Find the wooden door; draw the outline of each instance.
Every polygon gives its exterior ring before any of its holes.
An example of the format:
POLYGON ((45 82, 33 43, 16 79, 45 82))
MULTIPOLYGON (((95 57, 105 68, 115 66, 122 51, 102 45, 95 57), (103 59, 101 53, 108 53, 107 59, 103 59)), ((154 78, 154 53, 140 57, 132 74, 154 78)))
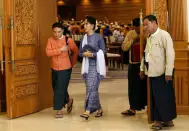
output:
POLYGON ((0 112, 2 112, 6 111, 6 102, 5 89, 5 77, 3 74, 2 75, 0 71, 0 112))
POLYGON ((5 0, 5 13, 4 17, 5 29, 4 27, 5 33, 4 35, 5 39, 5 62, 6 84, 7 110, 7 114, 9 118, 14 118, 18 117, 35 112, 39 111, 40 107, 39 100, 39 78, 38 63, 38 59, 36 53, 38 45, 37 41, 38 39, 37 32, 37 6, 36 0, 5 0))
MULTIPOLYGON (((6 88, 7 110, 7 114, 9 118, 14 118, 33 113, 38 111, 44 108, 49 107, 49 102, 51 106, 51 100, 45 94, 50 94, 48 93, 40 91, 45 88, 49 91, 48 87, 43 87, 43 85, 47 83, 40 83, 39 75, 46 77, 44 73, 40 74, 39 70, 41 64, 39 63, 45 61, 39 59, 43 58, 39 52, 40 44, 45 44, 40 42, 40 30, 39 26, 43 26, 43 28, 51 28, 51 25, 42 24, 42 23, 39 19, 39 17, 47 18, 48 14, 47 12, 51 11, 53 12, 56 10, 50 10, 46 6, 45 10, 49 10, 45 13, 40 15, 41 10, 40 5, 42 2, 44 6, 44 0, 5 0, 4 3, 4 19, 4 24, 6 28, 4 28, 4 37, 5 47, 4 45, 5 57, 6 88), (46 106, 42 103, 45 99, 46 106)), ((47 0, 45 5, 50 5, 48 4, 53 1, 47 0)), ((56 4, 51 4, 53 7, 53 9, 56 7, 56 4)), ((51 19, 55 19, 55 13, 51 19)), ((53 3, 57 3, 54 0, 53 3)))

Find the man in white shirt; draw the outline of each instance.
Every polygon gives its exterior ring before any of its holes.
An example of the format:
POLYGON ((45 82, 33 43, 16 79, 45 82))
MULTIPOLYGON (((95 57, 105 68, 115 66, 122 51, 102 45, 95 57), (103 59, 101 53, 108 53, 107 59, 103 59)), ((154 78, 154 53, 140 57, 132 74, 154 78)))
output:
POLYGON ((173 85, 173 75, 175 54, 173 46, 173 42, 169 33, 159 28, 158 25, 156 17, 152 15, 151 15, 144 17, 143 21, 144 25, 144 30, 148 32, 149 36, 147 39, 147 42, 145 50, 145 54, 143 59, 141 63, 140 71, 141 78, 145 77, 144 76, 145 66, 147 70, 147 72, 146 73, 150 79, 151 91, 151 120, 155 122, 152 126, 153 129, 157 129, 158 130, 163 128, 161 127, 174 126, 172 119, 176 118, 176 107, 174 90, 173 85))

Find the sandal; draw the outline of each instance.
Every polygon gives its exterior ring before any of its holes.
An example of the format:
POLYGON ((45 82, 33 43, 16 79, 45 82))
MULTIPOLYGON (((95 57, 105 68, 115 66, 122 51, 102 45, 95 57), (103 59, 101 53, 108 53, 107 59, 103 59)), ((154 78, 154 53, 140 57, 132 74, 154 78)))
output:
POLYGON ((129 110, 127 110, 123 112, 121 112, 122 115, 127 116, 133 116, 137 113, 132 112, 129 108, 129 110))
POLYGON ((72 110, 73 104, 73 100, 74 99, 70 98, 68 103, 67 106, 67 113, 70 113, 72 110))
POLYGON ((55 118, 63 118, 63 114, 61 113, 57 113, 55 116, 55 118))
POLYGON ((102 117, 103 116, 103 112, 96 112, 98 113, 94 116, 97 117, 102 117))
POLYGON ((158 130, 162 130, 162 126, 160 125, 152 125, 152 129, 158 130))
POLYGON ((80 117, 85 118, 87 121, 89 117, 89 115, 88 114, 81 114, 80 117))
POLYGON ((162 123, 163 127, 173 127, 174 125, 173 121, 167 121, 169 122, 164 122, 162 123))
POLYGON ((161 122, 155 122, 152 126, 151 128, 157 130, 161 130, 163 126, 161 122))

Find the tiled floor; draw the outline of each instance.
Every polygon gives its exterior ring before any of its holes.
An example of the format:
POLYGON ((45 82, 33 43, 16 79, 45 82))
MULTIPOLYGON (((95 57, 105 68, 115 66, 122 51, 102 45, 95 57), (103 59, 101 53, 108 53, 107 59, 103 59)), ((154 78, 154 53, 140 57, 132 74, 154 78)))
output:
MULTIPOLYGON (((7 120, 6 114, 0 114, 0 131, 144 131, 151 130, 150 126, 147 122, 147 118, 146 111, 138 112, 136 116, 130 117, 124 117, 120 115, 120 112, 128 108, 129 107, 128 103, 127 90, 127 79, 116 79, 118 80, 107 81, 101 82, 100 93, 101 101, 104 111, 104 116, 100 118, 96 118, 92 115, 87 122, 78 116, 83 112, 83 108, 85 96, 85 87, 84 83, 70 83, 70 93, 74 100, 74 105, 73 112, 69 115, 65 113, 64 118, 60 119, 55 119, 53 116, 55 112, 50 108, 34 114, 15 119, 11 120, 7 120)), ((179 131, 189 131, 189 116, 179 116, 175 121, 175 127, 170 129, 166 129, 164 130, 179 131)))

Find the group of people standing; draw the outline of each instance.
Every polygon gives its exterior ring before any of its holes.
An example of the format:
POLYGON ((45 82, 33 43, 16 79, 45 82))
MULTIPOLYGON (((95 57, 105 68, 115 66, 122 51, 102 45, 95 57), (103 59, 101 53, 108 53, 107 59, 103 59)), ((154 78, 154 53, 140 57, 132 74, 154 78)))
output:
MULTIPOLYGON (((174 53, 173 42, 168 32, 165 31, 159 28, 156 16, 150 15, 143 18, 143 26, 148 35, 146 39, 146 44, 144 52, 144 57, 140 61, 140 23, 140 19, 138 18, 133 19, 133 30, 128 32, 122 44, 122 49, 129 52, 128 81, 128 88, 130 108, 125 111, 121 112, 122 115, 127 116, 135 116, 137 111, 144 109, 147 104, 147 75, 150 80, 151 97, 149 98, 151 101, 151 106, 150 110, 151 114, 151 119, 154 123, 151 128, 159 130, 166 126, 174 126, 172 119, 176 118, 176 110, 175 97, 173 85, 174 67, 174 53)), ((97 22, 95 18, 87 15, 84 25, 86 34, 84 36, 81 40, 79 50, 73 40, 63 35, 63 27, 61 23, 54 23, 52 26, 54 36, 48 39, 47 43, 46 52, 51 59, 52 83, 54 94, 54 110, 57 110, 55 117, 58 118, 63 118, 62 110, 66 105, 68 113, 72 112, 73 100, 68 93, 68 86, 72 70, 76 63, 78 55, 83 58, 81 73, 85 81, 86 89, 86 95, 84 111, 80 116, 88 120, 92 112, 97 112, 95 117, 99 117, 103 116, 103 110, 100 101, 98 89, 99 89, 100 82, 106 75, 105 55, 106 51, 104 39, 101 35, 95 32, 97 22), (72 57, 70 60, 70 54, 72 57)))
POLYGON ((129 50, 129 56, 128 79, 128 89, 130 109, 129 109, 120 113, 125 116, 132 116, 136 114, 136 111, 142 110, 147 104, 147 82, 146 78, 149 77, 150 91, 150 110, 151 114, 150 115, 151 119, 154 123, 152 126, 153 129, 160 130, 164 127, 170 127, 174 126, 173 122, 172 120, 176 118, 177 114, 176 115, 176 110, 175 95, 173 86, 174 70, 174 64, 175 54, 173 46, 173 42, 169 33, 159 28, 158 25, 157 19, 154 15, 149 15, 143 18, 143 26, 144 30, 147 35, 146 37, 146 41, 144 53, 142 60, 140 60, 140 28, 139 30, 140 23, 140 19, 138 18, 133 19, 133 30, 129 31, 125 38, 124 42, 122 44, 122 48, 125 52, 129 50))

